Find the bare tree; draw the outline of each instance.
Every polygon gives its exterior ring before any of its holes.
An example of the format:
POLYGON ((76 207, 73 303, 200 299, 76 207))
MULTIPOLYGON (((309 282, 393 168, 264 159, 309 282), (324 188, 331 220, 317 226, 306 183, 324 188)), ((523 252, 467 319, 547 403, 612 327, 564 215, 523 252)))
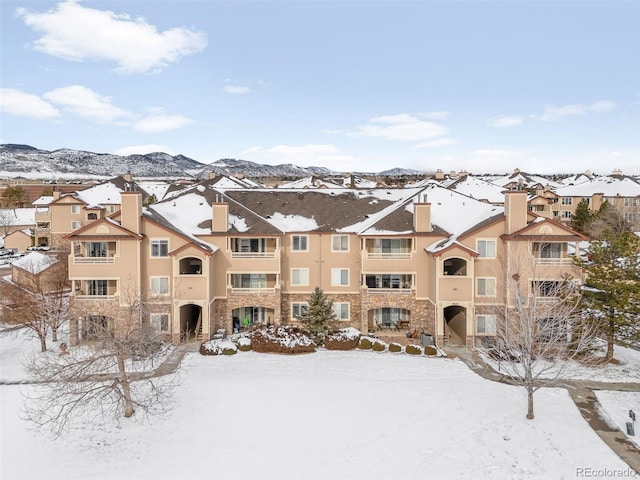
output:
POLYGON ((495 338, 481 345, 479 349, 498 362, 498 369, 512 378, 514 383, 523 387, 527 393, 527 419, 534 419, 534 393, 541 387, 554 385, 568 374, 576 362, 591 364, 595 361, 592 351, 596 334, 595 325, 580 311, 580 288, 568 275, 559 280, 532 280, 517 273, 513 273, 506 278, 507 296, 507 305, 491 308, 491 317, 495 322, 495 338))
POLYGON ((103 307, 102 314, 89 317, 82 327, 86 341, 83 345, 72 348, 67 352, 56 355, 47 353, 34 356, 28 364, 27 369, 35 381, 41 384, 36 394, 27 400, 26 417, 39 427, 46 427, 58 436, 75 416, 95 415, 130 418, 137 410, 147 415, 164 411, 169 404, 176 378, 165 379, 142 372, 131 371, 133 364, 143 362, 143 370, 148 370, 166 351, 166 347, 149 324, 146 309, 147 303, 135 295, 117 304, 103 307))
POLYGON ((8 209, 0 209, 0 228, 1 236, 5 236, 10 233, 11 227, 14 223, 15 219, 15 214, 12 210, 8 209))
POLYGON ((53 341, 57 341, 57 330, 68 319, 72 305, 69 298, 69 283, 67 277, 66 256, 62 253, 57 256, 46 256, 41 254, 30 260, 26 256, 22 261, 22 273, 19 277, 19 284, 6 284, 5 288, 7 317, 4 322, 11 325, 0 332, 14 330, 19 327, 29 329, 39 339, 42 353, 47 350, 47 337, 51 333, 53 341))

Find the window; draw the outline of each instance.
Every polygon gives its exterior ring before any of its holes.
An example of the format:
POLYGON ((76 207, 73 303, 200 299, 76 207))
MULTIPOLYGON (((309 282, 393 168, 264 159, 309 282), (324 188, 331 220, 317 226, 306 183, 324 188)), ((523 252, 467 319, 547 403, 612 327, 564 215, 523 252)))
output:
POLYGON ((232 284, 233 288, 243 288, 258 289, 267 288, 267 274, 261 274, 232 274, 232 284))
POLYGON ((570 341, 571 336, 568 330, 566 322, 556 318, 540 318, 537 323, 537 336, 539 341, 544 342, 561 342, 570 341))
POLYGON ((383 289, 408 289, 412 288, 413 282, 413 276, 406 274, 370 274, 365 276, 365 283, 369 289, 374 289, 378 288, 383 289))
POLYGON ((496 282, 495 278, 477 278, 477 296, 496 296, 496 282))
POLYGON ((168 240, 151 240, 151 257, 168 257, 168 240))
POLYGON ((116 206, 114 205, 106 205, 106 211, 111 214, 112 212, 113 214, 116 210, 116 206))
POLYGON ((169 331, 169 314, 151 314, 151 325, 156 331, 160 331, 165 332, 169 331))
POLYGON ((71 205, 71 212, 72 214, 76 214, 80 213, 80 205, 71 205))
POLYGON ((169 281, 168 277, 151 277, 151 293, 154 295, 167 295, 169 292, 169 281))
POLYGON ((495 258, 496 254, 496 244, 495 240, 479 240, 477 241, 479 257, 486 258, 495 258))
POLYGON ((634 207, 638 206, 638 199, 636 198, 624 198, 624 206, 627 207, 634 207))
POLYGON ((88 213, 87 215, 87 219, 90 220, 96 220, 98 218, 96 213, 88 213))
POLYGON ((563 282, 559 281, 550 281, 535 281, 531 282, 532 292, 536 297, 555 297, 559 296, 563 293, 562 288, 563 282))
POLYGON ((572 198, 570 197, 562 197, 561 202, 562 205, 572 205, 572 198))
POLYGON ((345 286, 349 284, 349 269, 332 269, 332 286, 345 286))
POLYGON ((548 259, 561 258, 563 250, 563 243, 534 243, 534 256, 537 251, 537 258, 543 258, 548 259))
POLYGON ((495 334, 495 315, 476 315, 476 334, 495 334))
POLYGON ((570 211, 562 211, 562 213, 561 218, 568 219, 570 219, 572 216, 572 212, 570 211))
POLYGON ((262 253, 266 252, 266 238, 233 238, 231 241, 232 252, 241 253, 262 253))
POLYGON ((87 295, 92 296, 108 296, 108 284, 107 280, 87 280, 87 295))
POLYGON ((373 253, 380 254, 405 254, 410 253, 412 248, 411 239, 382 239, 378 238, 374 239, 373 246, 373 253))
POLYGON ((337 252, 349 252, 349 239, 348 235, 334 235, 332 238, 332 251, 337 252))
POLYGON ((306 268, 295 268, 291 270, 291 284, 298 286, 307 286, 309 283, 309 270, 306 268))
POLYGON ((291 314, 292 318, 298 318, 307 312, 308 304, 309 303, 304 302, 302 303, 292 303, 291 310, 291 314))
POLYGON ((295 251, 307 251, 308 249, 308 237, 305 235, 294 235, 292 238, 292 250, 295 251))
POLYGON ((81 228, 81 222, 76 221, 72 221, 74 222, 71 222, 71 228, 72 230, 76 230, 81 228))
POLYGON ((341 321, 345 321, 349 320, 349 308, 350 304, 346 302, 334 302, 332 305, 332 310, 337 320, 341 321))
POLYGON ((108 246, 107 242, 87 242, 87 257, 107 257, 108 251, 108 246))

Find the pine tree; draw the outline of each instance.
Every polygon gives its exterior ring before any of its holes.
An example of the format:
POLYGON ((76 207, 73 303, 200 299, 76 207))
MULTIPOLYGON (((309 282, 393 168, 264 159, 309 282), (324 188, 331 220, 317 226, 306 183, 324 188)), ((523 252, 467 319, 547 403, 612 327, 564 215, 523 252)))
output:
POLYGON ((333 302, 327 299, 320 288, 316 287, 310 296, 307 309, 299 318, 300 321, 304 327, 314 339, 317 343, 321 344, 325 335, 335 329, 336 320, 332 307, 333 302))
POLYGON ((631 232, 615 233, 607 229, 601 239, 592 242, 590 248, 590 262, 581 262, 587 271, 586 288, 583 297, 587 307, 586 311, 598 321, 601 330, 607 341, 606 361, 613 359, 614 341, 626 345, 640 343, 640 238, 631 232))
POLYGON ((575 230, 583 234, 588 234, 591 222, 594 216, 590 210, 588 202, 586 199, 582 199, 578 204, 574 213, 571 218, 570 227, 575 230))

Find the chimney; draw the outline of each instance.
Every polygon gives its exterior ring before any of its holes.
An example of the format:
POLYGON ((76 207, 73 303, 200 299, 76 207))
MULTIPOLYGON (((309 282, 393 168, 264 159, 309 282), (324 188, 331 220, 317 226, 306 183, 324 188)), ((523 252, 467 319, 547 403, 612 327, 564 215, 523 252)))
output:
POLYGON ((58 187, 55 187, 52 193, 53 197, 53 200, 57 200, 61 197, 61 193, 58 187))
POLYGON ((622 170, 618 169, 614 169, 611 174, 611 176, 623 176, 623 174, 622 170))
POLYGON ((211 180, 215 179, 217 175, 215 171, 210 171, 209 174, 209 180, 211 180))
POLYGON ((526 226, 527 222, 528 209, 527 206, 527 192, 524 190, 508 190, 503 192, 505 196, 504 204, 506 220, 506 233, 510 234, 526 226))
POLYGON ((212 232, 216 232, 220 233, 228 231, 228 219, 229 207, 228 203, 224 202, 222 195, 216 194, 215 201, 212 205, 212 232))
POLYGON ((602 193, 594 193, 591 198, 590 205, 589 205, 592 212, 597 212, 600 208, 602 205, 604 201, 604 194, 602 193))
POLYGON ((418 200, 413 205, 414 210, 413 215, 413 221, 414 229, 417 233, 432 232, 431 217, 431 204, 427 202, 427 195, 425 194, 419 196, 418 200))
POLYGON ((126 182, 133 182, 133 176, 129 170, 127 173, 123 175, 123 179, 124 178, 126 182))
POLYGON ((445 179, 445 175, 443 171, 441 169, 437 169, 436 173, 435 171, 434 179, 438 181, 444 180, 445 179))
POLYGON ((121 210, 120 214, 121 218, 121 226, 137 234, 141 233, 142 203, 142 196, 141 192, 121 192, 121 210))

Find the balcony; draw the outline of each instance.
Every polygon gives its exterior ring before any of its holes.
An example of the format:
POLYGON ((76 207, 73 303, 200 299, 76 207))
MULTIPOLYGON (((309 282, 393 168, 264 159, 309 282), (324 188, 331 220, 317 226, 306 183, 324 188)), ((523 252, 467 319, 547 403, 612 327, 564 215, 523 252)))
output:
POLYGON ((275 287, 263 287, 265 288, 260 287, 254 288, 256 287, 231 287, 231 293, 234 294, 248 295, 249 294, 272 294, 276 291, 275 287))
POLYGON ((249 238, 239 237, 229 239, 229 245, 231 253, 231 258, 263 258, 267 259, 276 258, 278 249, 277 244, 277 240, 274 238, 249 238))
POLYGON ((368 274, 363 276, 363 284, 368 294, 402 294, 406 295, 412 293, 414 284, 413 275, 407 274, 388 274, 383 273, 379 274, 368 274))

